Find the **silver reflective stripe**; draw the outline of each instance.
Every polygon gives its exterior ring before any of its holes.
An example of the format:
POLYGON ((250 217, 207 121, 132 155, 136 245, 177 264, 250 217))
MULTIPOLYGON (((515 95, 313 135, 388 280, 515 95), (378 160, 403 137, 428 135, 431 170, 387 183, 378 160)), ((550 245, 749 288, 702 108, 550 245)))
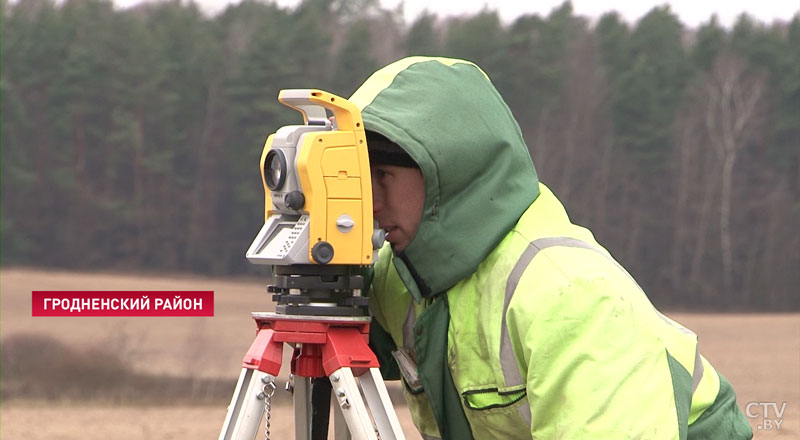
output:
MULTIPOLYGON (((693 381, 692 382, 692 393, 693 395, 702 378, 704 373, 704 368, 699 351, 699 344, 696 345, 695 361, 692 374, 693 381)), ((670 320, 660 312, 656 311, 658 316, 669 325, 682 333, 690 335, 695 335, 695 333, 690 330, 683 327, 670 320)))
POLYGON ((500 358, 501 366, 507 387, 523 385, 523 381, 514 355, 506 320, 506 316, 509 305, 518 284, 528 265, 539 252, 545 248, 558 246, 582 248, 595 251, 609 258, 607 254, 596 247, 582 241, 569 237, 553 237, 537 239, 531 242, 522 254, 509 275, 506 286, 501 328, 500 358))
POLYGON ((518 411, 519 415, 523 418, 529 427, 531 426, 532 421, 530 403, 526 404, 524 404, 520 406, 519 405, 518 411))
POLYGON ((516 361, 511 344, 506 321, 506 314, 509 304, 523 273, 527 266, 540 249, 536 247, 531 243, 525 250, 512 270, 507 281, 504 302, 501 325, 501 333, 500 356, 501 367, 505 380, 507 386, 520 386, 523 382, 516 361))
POLYGON ((704 368, 701 357, 699 351, 699 344, 696 347, 695 361, 694 370, 692 376, 693 376, 692 391, 692 395, 693 395, 697 387, 703 376, 704 372, 704 368))
POLYGON ((676 325, 676 323, 667 318, 667 317, 660 312, 656 310, 657 315, 666 323, 672 327, 676 329, 682 333, 690 335, 694 335, 694 332, 679 325, 676 325))
POLYGON ((409 302, 409 306, 406 317, 404 321, 402 329, 403 339, 403 347, 409 350, 413 353, 414 347, 414 332, 415 318, 414 301, 410 299, 409 302))

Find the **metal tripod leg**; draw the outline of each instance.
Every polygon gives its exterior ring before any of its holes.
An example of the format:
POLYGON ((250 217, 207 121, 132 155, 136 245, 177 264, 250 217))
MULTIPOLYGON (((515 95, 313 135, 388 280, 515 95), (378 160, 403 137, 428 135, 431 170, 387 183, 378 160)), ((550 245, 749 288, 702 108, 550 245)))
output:
POLYGON ((218 440, 237 440, 246 439, 250 440, 254 438, 263 418, 265 404, 262 392, 265 383, 274 381, 274 377, 266 373, 254 369, 242 368, 238 381, 218 440))
POLYGON ((293 402, 294 406, 295 440, 309 440, 311 437, 311 389, 310 378, 294 376, 293 402))
MULTIPOLYGON (((341 408, 337 403, 332 406, 333 410, 334 420, 334 439, 339 440, 351 440, 350 434, 341 408)), ((332 392, 332 401, 335 397, 332 392)))
POLYGON ((382 440, 393 440, 405 438, 398 418, 381 375, 378 368, 370 368, 368 372, 363 375, 359 378, 363 392, 374 419, 382 440))
POLYGON ((329 424, 329 416, 331 405, 331 398, 330 385, 327 377, 315 378, 308 378, 294 375, 294 385, 293 394, 295 430, 295 440, 328 440, 329 424))
POLYGON ((404 439, 404 435, 382 379, 377 368, 371 368, 360 378, 361 386, 375 422, 374 428, 367 410, 367 406, 362 398, 358 385, 350 367, 343 367, 333 372, 329 377, 333 386, 333 395, 341 410, 351 434, 354 440, 368 440, 377 439, 376 427, 381 440, 391 440, 404 439))

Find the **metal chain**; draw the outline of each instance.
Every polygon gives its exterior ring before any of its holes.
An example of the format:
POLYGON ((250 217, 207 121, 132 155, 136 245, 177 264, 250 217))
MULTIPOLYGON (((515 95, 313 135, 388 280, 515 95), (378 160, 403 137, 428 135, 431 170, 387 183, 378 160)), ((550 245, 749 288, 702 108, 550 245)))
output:
POLYGON ((260 379, 263 385, 261 391, 257 397, 264 400, 265 439, 266 440, 270 440, 270 421, 271 399, 275 392, 276 387, 274 377, 270 375, 266 375, 260 379))

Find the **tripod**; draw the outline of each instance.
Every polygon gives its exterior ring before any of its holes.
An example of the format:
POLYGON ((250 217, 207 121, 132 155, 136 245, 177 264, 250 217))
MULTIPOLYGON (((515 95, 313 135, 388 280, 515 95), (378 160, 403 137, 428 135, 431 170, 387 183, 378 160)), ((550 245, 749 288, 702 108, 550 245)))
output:
POLYGON ((269 404, 274 388, 274 380, 280 371, 284 342, 296 347, 291 363, 291 371, 295 379, 294 391, 295 438, 305 440, 320 438, 320 427, 324 427, 323 438, 327 438, 327 431, 330 397, 325 376, 329 379, 337 405, 335 414, 343 417, 347 429, 342 429, 341 418, 335 422, 336 439, 346 438, 348 430, 353 439, 403 439, 404 435, 378 368, 377 358, 367 345, 370 320, 369 316, 340 316, 364 311, 363 307, 353 307, 353 297, 344 295, 338 303, 345 302, 347 306, 317 307, 308 304, 308 296, 288 293, 303 284, 302 293, 313 291, 309 286, 347 286, 344 290, 353 290, 341 274, 327 280, 310 274, 285 273, 276 277, 277 285, 269 288, 279 304, 278 313, 252 313, 258 327, 256 337, 244 358, 243 366, 218 440, 251 440, 255 438, 263 413, 267 412, 267 436, 269 431, 269 404), (312 379, 321 392, 315 389, 312 397, 312 379), (297 312, 309 312, 318 314, 292 314, 297 312))

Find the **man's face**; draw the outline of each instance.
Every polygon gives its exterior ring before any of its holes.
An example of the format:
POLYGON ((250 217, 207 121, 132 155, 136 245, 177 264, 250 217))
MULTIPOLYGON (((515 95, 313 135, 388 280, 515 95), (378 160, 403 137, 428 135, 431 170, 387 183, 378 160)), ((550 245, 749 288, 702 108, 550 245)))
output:
POLYGON ((421 219, 425 200, 425 189, 423 176, 420 169, 389 165, 373 165, 371 169, 372 177, 373 209, 374 217, 378 222, 380 228, 386 230, 386 240, 391 243, 393 249, 397 252, 403 251, 416 233, 421 219))

